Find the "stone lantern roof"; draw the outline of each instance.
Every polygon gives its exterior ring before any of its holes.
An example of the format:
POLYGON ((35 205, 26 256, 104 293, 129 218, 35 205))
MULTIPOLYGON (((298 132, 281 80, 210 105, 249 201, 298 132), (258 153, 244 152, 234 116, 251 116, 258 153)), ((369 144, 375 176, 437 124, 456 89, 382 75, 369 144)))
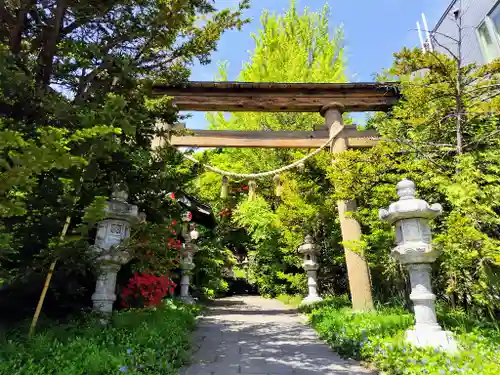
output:
POLYGON ((313 241, 312 237, 308 234, 305 238, 304 243, 298 248, 298 252, 302 254, 314 254, 318 253, 318 250, 313 241))
POLYGON ((422 218, 431 219, 441 214, 442 212, 442 206, 439 204, 435 204, 429 205, 426 201, 415 198, 416 189, 415 188, 415 184, 411 181, 405 178, 397 184, 396 188, 399 199, 398 201, 391 203, 388 209, 381 209, 379 212, 380 219, 385 220, 391 225, 395 222, 400 220, 414 218, 422 218))

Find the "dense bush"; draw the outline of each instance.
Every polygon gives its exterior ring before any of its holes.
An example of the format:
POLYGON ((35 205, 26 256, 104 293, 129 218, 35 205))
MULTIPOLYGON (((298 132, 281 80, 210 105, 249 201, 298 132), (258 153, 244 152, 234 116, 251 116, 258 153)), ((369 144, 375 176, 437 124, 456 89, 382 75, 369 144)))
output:
POLYGON ((116 374, 121 372, 147 374, 173 374, 188 358, 188 352, 190 345, 189 334, 194 325, 197 308, 176 303, 167 299, 162 306, 150 309, 125 311, 115 314, 109 327, 103 329, 95 318, 56 327, 52 326, 46 330, 42 330, 29 342, 23 335, 9 332, 0 337, 0 374, 33 375, 55 374, 60 375, 97 375, 116 374))
POLYGON ((220 234, 218 230, 213 231, 207 230, 203 230, 197 243, 199 250, 194 257, 194 262, 196 266, 192 272, 193 275, 191 287, 193 296, 201 298, 205 298, 212 299, 222 295, 228 290, 229 286, 225 278, 226 270, 235 262, 233 254, 224 245, 220 239, 220 234))
POLYGON ((330 346, 342 356, 370 362, 386 374, 453 374, 488 375, 497 374, 500 369, 500 333, 492 324, 476 322, 465 314, 457 311, 443 311, 444 315, 440 320, 446 330, 454 331, 462 349, 454 355, 448 354, 436 349, 418 349, 410 346, 404 342, 404 331, 413 324, 413 316, 400 308, 383 308, 376 312, 364 313, 353 313, 349 308, 340 308, 336 305, 325 306, 320 306, 313 310, 310 316, 311 322, 322 339, 326 340, 330 346))

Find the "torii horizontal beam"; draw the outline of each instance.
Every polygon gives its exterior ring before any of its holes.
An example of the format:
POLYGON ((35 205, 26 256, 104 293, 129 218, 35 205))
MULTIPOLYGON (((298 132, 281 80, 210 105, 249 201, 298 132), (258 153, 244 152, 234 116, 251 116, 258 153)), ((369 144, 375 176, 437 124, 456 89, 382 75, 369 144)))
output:
POLYGON ((345 112, 374 111, 386 111, 398 101, 400 96, 396 83, 259 83, 237 82, 199 82, 194 81, 178 85, 165 85, 157 84, 153 85, 153 96, 173 96, 173 103, 179 110, 198 111, 247 112, 320 112, 322 108, 334 102, 343 105, 345 112))
MULTIPOLYGON (((170 141, 171 145, 178 147, 216 147, 239 148, 306 148, 311 149, 320 147, 330 138, 328 130, 302 131, 239 131, 217 130, 202 130, 186 129, 186 135, 172 135, 170 141)), ((377 142, 376 138, 377 134, 375 130, 371 129, 362 131, 358 131, 355 126, 345 126, 337 138, 346 138, 347 144, 349 148, 362 148, 373 147, 377 142)))

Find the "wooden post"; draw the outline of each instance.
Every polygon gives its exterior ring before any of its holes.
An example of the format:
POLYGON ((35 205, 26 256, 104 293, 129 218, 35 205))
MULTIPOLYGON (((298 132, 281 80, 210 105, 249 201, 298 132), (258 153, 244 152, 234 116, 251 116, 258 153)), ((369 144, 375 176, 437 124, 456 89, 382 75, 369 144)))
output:
MULTIPOLYGON (((368 265, 363 255, 351 250, 353 243, 361 239, 361 229, 360 225, 354 218, 346 216, 346 212, 354 212, 356 209, 356 202, 352 200, 341 201, 337 201, 342 236, 344 244, 346 263, 351 297, 354 310, 373 310, 373 304, 370 277, 368 265)), ((325 125, 329 130, 330 137, 340 134, 344 127, 342 116, 343 106, 337 103, 333 103, 322 108, 321 113, 325 120, 325 125)), ((343 137, 339 137, 332 143, 331 152, 336 153, 342 152, 348 149, 347 140, 343 137)))

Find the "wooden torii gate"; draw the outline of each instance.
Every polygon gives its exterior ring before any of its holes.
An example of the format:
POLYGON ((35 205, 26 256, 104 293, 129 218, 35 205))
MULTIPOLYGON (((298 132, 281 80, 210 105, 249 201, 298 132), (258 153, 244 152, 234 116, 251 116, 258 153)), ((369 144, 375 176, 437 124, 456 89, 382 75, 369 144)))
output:
MULTIPOLYGON (((175 86, 157 85, 153 86, 153 96, 173 96, 173 103, 179 110, 194 111, 247 112, 320 112, 325 119, 325 123, 315 127, 313 131, 235 131, 189 130, 190 134, 181 136, 171 135, 170 142, 173 146, 200 147, 267 148, 317 148, 334 136, 330 151, 336 153, 352 148, 362 148, 371 147, 376 144, 376 133, 372 130, 358 131, 355 126, 345 126, 342 119, 342 112, 383 111, 390 109, 400 98, 397 83, 257 83, 232 82, 191 82, 175 86)), ((351 217, 345 215, 356 210, 356 203, 351 200, 337 202, 345 253, 351 298, 354 310, 367 310, 373 308, 370 278, 366 260, 357 253, 349 248, 349 244, 361 240, 361 229, 359 223, 351 217)))

